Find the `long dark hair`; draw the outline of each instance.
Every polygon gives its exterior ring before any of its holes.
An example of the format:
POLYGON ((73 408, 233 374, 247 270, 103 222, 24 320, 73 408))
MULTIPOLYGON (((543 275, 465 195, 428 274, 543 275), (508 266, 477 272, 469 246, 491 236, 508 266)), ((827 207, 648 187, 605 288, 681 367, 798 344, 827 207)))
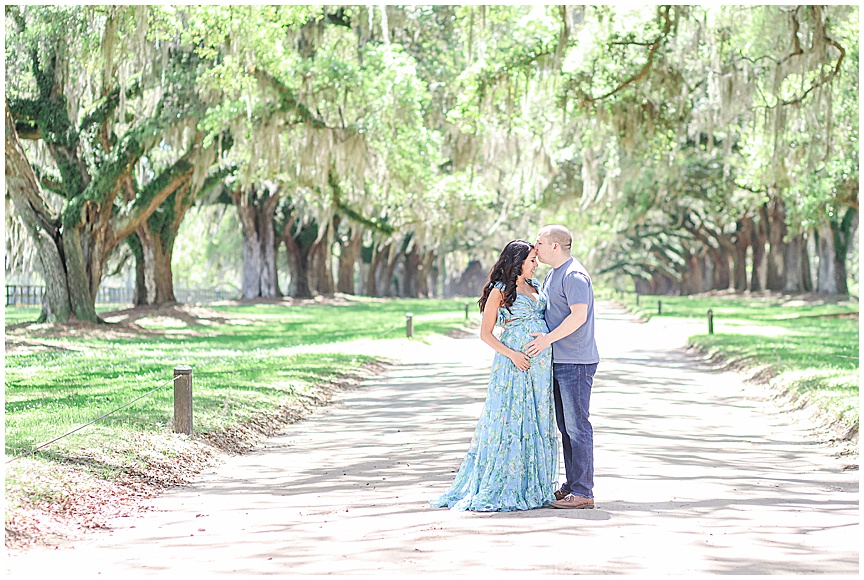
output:
POLYGON ((502 251, 496 263, 491 269, 482 293, 478 303, 481 312, 483 312, 490 293, 495 283, 500 282, 505 285, 503 305, 509 310, 516 298, 516 281, 522 270, 524 261, 533 249, 533 245, 522 239, 509 242, 502 251))

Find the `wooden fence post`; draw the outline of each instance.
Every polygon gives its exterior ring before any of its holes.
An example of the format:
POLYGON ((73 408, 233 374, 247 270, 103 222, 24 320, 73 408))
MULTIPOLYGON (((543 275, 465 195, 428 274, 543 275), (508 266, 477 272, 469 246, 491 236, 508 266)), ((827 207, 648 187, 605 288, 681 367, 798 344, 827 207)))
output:
POLYGON ((192 370, 191 366, 181 365, 174 368, 174 432, 192 435, 193 431, 192 379, 192 370))
POLYGON ((707 311, 708 321, 708 331, 709 335, 714 333, 713 318, 713 311, 714 310, 710 309, 707 311))
POLYGON ((465 304, 465 319, 468 320, 469 318, 469 310, 470 304, 471 303, 467 302, 465 304))
POLYGON ((413 338, 413 313, 406 313, 406 334, 407 338, 413 338))

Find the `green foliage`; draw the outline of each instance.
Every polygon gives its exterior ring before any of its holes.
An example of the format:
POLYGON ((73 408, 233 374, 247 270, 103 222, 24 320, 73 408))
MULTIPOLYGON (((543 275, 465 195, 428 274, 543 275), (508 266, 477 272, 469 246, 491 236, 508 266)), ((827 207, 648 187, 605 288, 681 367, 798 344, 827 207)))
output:
MULTIPOLYGON (((140 44, 142 8, 92 7, 14 7, 7 11, 9 97, 23 127, 54 127, 45 134, 58 145, 86 138, 86 165, 108 177, 116 152, 105 151, 93 128, 98 120, 108 123, 107 141, 115 149, 140 122, 139 105, 153 114, 157 139, 149 140, 136 170, 149 182, 175 162, 188 130, 202 130, 205 147, 222 144, 215 166, 237 168, 225 178, 231 189, 272 181, 288 194, 296 221, 325 227, 336 211, 346 216, 338 236, 353 223, 388 241, 411 239, 440 254, 455 253, 462 259, 484 257, 549 220, 564 221, 580 232, 590 267, 648 277, 660 269, 680 278, 688 256, 702 255, 732 241, 740 221, 754 217, 768 196, 786 201, 789 235, 808 234, 827 221, 838 226, 846 208, 858 208, 858 8, 853 6, 387 6, 224 6, 154 6, 146 8, 146 42, 140 44), (89 71, 95 87, 112 51, 115 64, 122 58, 148 62, 141 72, 124 80, 103 79, 103 91, 90 95, 65 123, 61 108, 38 104, 51 78, 52 53, 64 67, 89 71), (34 51, 43 67, 28 67, 25 56, 34 51), (118 42, 106 45, 111 22, 118 42), (152 88, 166 90, 155 103, 152 88)), ((58 160, 63 182, 74 183, 74 162, 58 160)), ((150 222, 165 221, 171 212, 166 205, 150 222)), ((88 193, 66 214, 78 216, 88 193)))
MULTIPOLYGON (((92 127, 105 123, 116 110, 120 104, 121 88, 118 86, 113 89, 106 95, 92 105, 92 109, 84 118, 81 122, 80 127, 81 132, 86 131, 92 127)), ((125 92, 126 99, 130 99, 140 95, 143 89, 143 85, 140 79, 134 79, 130 87, 125 92)))
MULTIPOLYGON (((7 12, 8 49, 26 55, 26 60, 16 55, 16 66, 26 64, 31 74, 9 78, 7 96, 13 95, 12 115, 30 132, 23 137, 41 140, 46 147, 34 147, 28 155, 37 175, 54 180, 47 189, 65 198, 61 219, 63 237, 80 241, 82 261, 64 264, 68 272, 53 273, 91 291, 74 293, 74 300, 85 300, 99 285, 102 273, 116 245, 154 209, 153 197, 167 195, 164 185, 183 172, 193 177, 191 162, 206 166, 206 156, 196 152, 197 157, 175 165, 190 147, 190 131, 205 108, 208 95, 199 94, 196 79, 202 65, 192 51, 159 33, 160 17, 150 22, 148 6, 71 7, 21 6, 7 12)), ((93 306, 76 304, 72 307, 79 316, 93 306)), ((58 206, 58 201, 46 195, 46 206, 58 206)), ((198 183, 185 189, 194 192, 198 183)), ((207 166, 199 172, 206 176, 207 166)))

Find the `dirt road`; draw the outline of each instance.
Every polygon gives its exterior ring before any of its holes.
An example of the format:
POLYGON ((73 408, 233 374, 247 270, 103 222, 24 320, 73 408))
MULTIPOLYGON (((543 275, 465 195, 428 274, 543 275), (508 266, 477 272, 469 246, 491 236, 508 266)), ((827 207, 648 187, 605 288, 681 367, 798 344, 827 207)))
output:
POLYGON ((769 411, 736 374, 712 371, 678 350, 687 335, 702 332, 701 326, 659 321, 639 324, 607 304, 598 306, 598 339, 602 359, 591 400, 596 449, 596 510, 541 510, 505 513, 463 513, 427 507, 426 500, 446 489, 467 447, 482 405, 492 351, 475 336, 461 339, 437 338, 426 344, 395 341, 349 345, 342 348, 401 356, 404 363, 381 378, 343 395, 337 404, 322 410, 248 455, 233 458, 200 477, 196 484, 170 491, 152 502, 156 510, 138 517, 116 520, 111 528, 63 550, 36 550, 6 560, 6 575, 21 578, 59 572, 76 577, 114 577, 183 572, 201 575, 250 574, 513 572, 604 574, 857 574, 859 570, 858 471, 843 471, 841 462, 793 416, 769 411))

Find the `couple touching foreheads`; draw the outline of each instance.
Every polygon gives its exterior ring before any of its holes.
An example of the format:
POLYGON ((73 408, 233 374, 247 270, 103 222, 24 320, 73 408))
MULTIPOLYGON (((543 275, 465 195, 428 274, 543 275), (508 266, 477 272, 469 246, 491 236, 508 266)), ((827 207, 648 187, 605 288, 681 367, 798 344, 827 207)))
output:
POLYGON ((484 407, 465 458, 449 490, 429 504, 438 507, 478 511, 512 511, 545 507, 578 509, 593 508, 593 432, 589 417, 589 400, 599 357, 594 337, 594 298, 591 280, 585 268, 570 255, 572 235, 564 225, 543 226, 534 245, 519 239, 508 243, 492 269, 478 303, 482 312, 481 339, 496 350, 484 407), (561 434, 566 480, 558 487, 556 422, 561 434), (541 285, 532 277, 538 261, 553 267, 541 285), (504 325, 499 340, 492 332, 496 325, 504 325))

